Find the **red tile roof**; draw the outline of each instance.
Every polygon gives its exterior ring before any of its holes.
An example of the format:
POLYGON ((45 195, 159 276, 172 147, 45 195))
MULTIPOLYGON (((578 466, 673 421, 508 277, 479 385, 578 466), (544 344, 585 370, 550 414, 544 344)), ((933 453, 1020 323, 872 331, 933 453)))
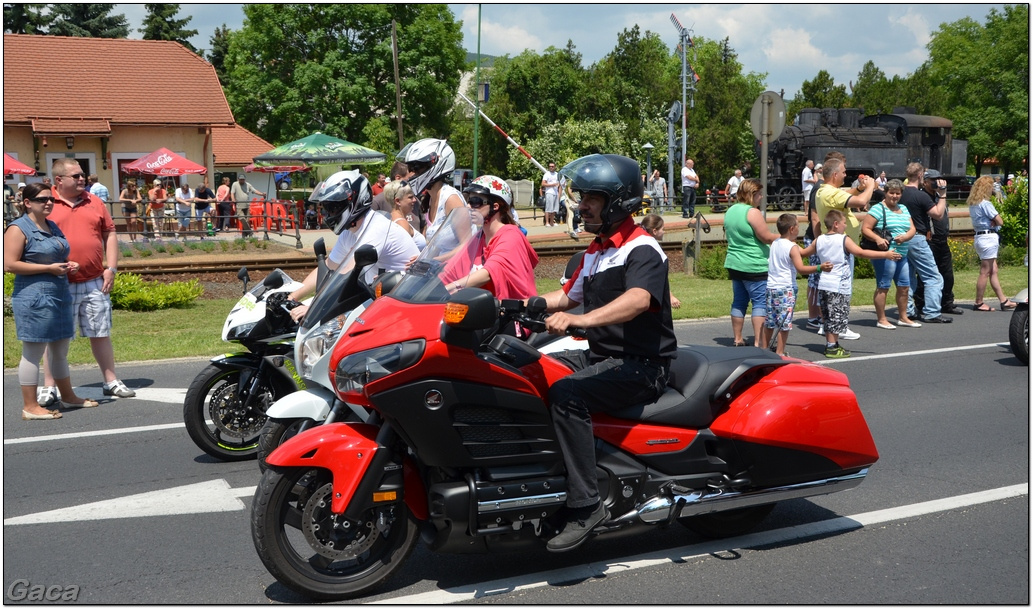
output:
POLYGON ((215 166, 243 166, 251 163, 253 157, 271 151, 274 147, 268 142, 239 125, 212 127, 212 148, 215 155, 215 166))
POLYGON ((97 119, 107 119, 112 124, 153 125, 191 125, 232 124, 234 119, 213 67, 200 57, 176 42, 138 40, 4 34, 3 40, 4 124, 30 124, 33 119, 58 118, 63 122, 69 119, 89 119, 95 129, 97 119), (58 82, 80 77, 66 88, 68 95, 49 95, 56 78, 58 82), (58 65, 73 67, 76 71, 58 74, 58 65), (40 89, 41 84, 47 95, 27 94, 40 89))

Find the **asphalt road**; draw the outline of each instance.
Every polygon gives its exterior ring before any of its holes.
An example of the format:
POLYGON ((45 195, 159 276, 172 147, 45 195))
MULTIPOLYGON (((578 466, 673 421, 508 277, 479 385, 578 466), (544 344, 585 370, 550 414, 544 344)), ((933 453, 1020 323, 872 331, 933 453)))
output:
MULTIPOLYGON (((573 554, 553 555, 543 551, 481 556, 437 555, 419 545, 402 570, 369 600, 389 603, 450 602, 553 604, 882 603, 1029 603, 1029 369, 1019 364, 1007 347, 1008 314, 968 312, 951 325, 887 331, 875 328, 873 313, 854 309, 851 326, 863 337, 846 345, 855 357, 830 363, 820 356, 821 339, 799 327, 790 334, 789 353, 835 367, 849 376, 882 456, 864 483, 854 491, 781 503, 755 533, 714 543, 677 526, 630 536, 592 539, 573 554)), ((4 374, 4 590, 6 603, 47 594, 86 603, 237 603, 304 602, 268 575, 253 549, 248 522, 251 495, 259 477, 255 462, 223 463, 209 458, 193 445, 182 426, 182 398, 204 360, 120 365, 120 376, 141 393, 138 398, 108 401, 96 409, 67 413, 61 421, 22 422, 16 375, 4 374)), ((680 342, 730 345, 730 324, 725 320, 677 324, 680 342)), ((73 380, 86 397, 101 397, 98 370, 88 367, 73 369, 73 380)))

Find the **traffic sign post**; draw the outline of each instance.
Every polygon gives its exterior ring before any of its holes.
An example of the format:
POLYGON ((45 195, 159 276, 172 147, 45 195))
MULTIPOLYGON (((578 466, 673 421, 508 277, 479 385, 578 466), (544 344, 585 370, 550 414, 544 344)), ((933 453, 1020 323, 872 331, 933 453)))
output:
MULTIPOLYGON (((756 139, 761 142, 761 175, 760 179, 766 191, 768 186, 768 145, 780 136, 786 124, 786 108, 783 100, 776 92, 766 91, 758 97, 752 107, 750 120, 752 131, 756 139)), ((765 191, 765 196, 762 201, 761 208, 762 215, 766 218, 766 209, 769 193, 765 191)))

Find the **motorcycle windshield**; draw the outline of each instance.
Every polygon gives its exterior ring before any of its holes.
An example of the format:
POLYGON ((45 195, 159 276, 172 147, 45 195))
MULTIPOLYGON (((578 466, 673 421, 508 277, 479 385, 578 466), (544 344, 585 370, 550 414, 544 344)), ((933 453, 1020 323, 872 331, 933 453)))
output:
POLYGON ((466 277, 469 273, 483 265, 485 243, 482 234, 483 219, 479 213, 467 207, 453 209, 445 219, 443 224, 407 271, 402 279, 390 293, 390 297, 409 303, 419 304, 447 302, 449 295, 446 286, 459 279, 466 277))
POLYGON ((326 278, 309 304, 309 308, 302 320, 300 328, 301 335, 311 329, 321 325, 336 316, 346 313, 372 296, 372 292, 365 283, 364 275, 368 267, 354 265, 354 251, 349 251, 340 265, 326 278))

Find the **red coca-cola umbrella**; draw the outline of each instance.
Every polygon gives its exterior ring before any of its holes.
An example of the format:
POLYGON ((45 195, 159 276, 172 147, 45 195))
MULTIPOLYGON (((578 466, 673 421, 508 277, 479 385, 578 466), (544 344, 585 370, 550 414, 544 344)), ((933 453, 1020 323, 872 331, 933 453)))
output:
POLYGON ((165 148, 161 148, 133 162, 123 166, 123 172, 132 175, 147 174, 145 175, 178 176, 192 174, 202 174, 207 173, 207 168, 183 157, 165 148))
POLYGON ((18 174, 33 175, 37 172, 34 169, 15 159, 6 153, 4 153, 3 173, 6 175, 9 174, 18 174))

